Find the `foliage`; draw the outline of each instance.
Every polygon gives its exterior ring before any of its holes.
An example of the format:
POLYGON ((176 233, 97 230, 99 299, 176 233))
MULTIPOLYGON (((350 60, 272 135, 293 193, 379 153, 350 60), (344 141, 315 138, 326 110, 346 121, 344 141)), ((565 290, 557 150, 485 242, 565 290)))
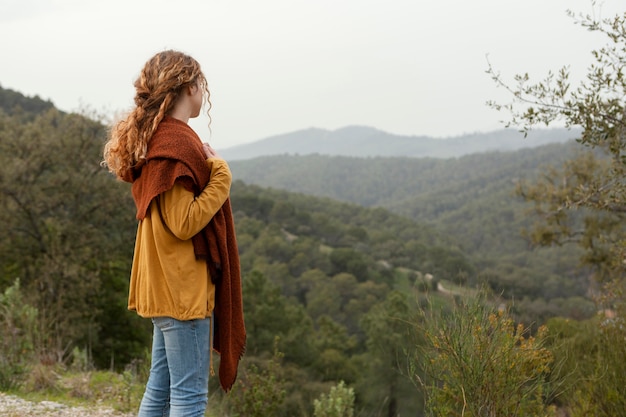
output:
MULTIPOLYGON (((114 354, 101 334, 111 331, 110 325, 119 331, 129 320, 117 300, 126 298, 128 262, 120 262, 120 253, 132 253, 133 216, 127 189, 113 186, 113 180, 99 165, 105 130, 101 123, 78 114, 64 114, 51 109, 25 122, 20 118, 0 113, 0 218, 5 228, 0 244, 0 285, 15 276, 20 276, 25 293, 37 309, 41 340, 40 353, 49 361, 65 361, 76 344, 96 351, 93 355, 100 365, 108 366, 114 354), (106 322, 111 316, 116 318, 114 323, 106 322)), ((131 344, 139 339, 145 343, 145 332, 130 331, 118 344, 121 348, 115 354, 127 361, 138 351, 131 344)))
POLYGON ((270 360, 265 363, 265 369, 260 369, 254 364, 250 364, 239 378, 229 396, 232 411, 234 416, 256 417, 277 416, 277 413, 285 399, 286 393, 283 387, 284 383, 281 378, 280 371, 280 361, 283 355, 276 348, 278 340, 276 340, 274 355, 270 360))
MULTIPOLYGON (((538 250, 528 243, 528 238, 521 235, 520 230, 532 228, 534 218, 526 214, 530 206, 515 194, 515 183, 521 179, 533 180, 544 166, 566 160, 575 154, 576 143, 567 143, 509 152, 496 152, 466 156, 456 159, 442 160, 423 158, 373 158, 365 159, 338 157, 285 155, 232 162, 233 175, 247 182, 343 200, 362 205, 387 208, 393 212, 417 221, 421 231, 409 234, 416 227, 404 224, 399 228, 390 222, 387 233, 373 230, 380 220, 371 215, 373 223, 361 218, 361 209, 345 204, 341 213, 331 212, 340 221, 314 226, 320 231, 331 229, 340 230, 344 222, 359 222, 342 238, 345 243, 350 233, 358 236, 359 250, 371 245, 371 252, 395 265, 433 274, 436 280, 454 281, 469 286, 485 283, 508 299, 542 299, 553 307, 536 312, 523 309, 528 322, 561 315, 571 317, 569 311, 554 307, 565 304, 551 301, 560 298, 586 297, 589 288, 588 271, 579 269, 577 261, 583 251, 572 247, 557 247, 538 250)), ((257 200, 259 207, 269 206, 270 195, 282 199, 289 198, 297 213, 302 207, 298 196, 286 197, 287 193, 272 189, 263 191, 265 198, 257 200)), ((298 226, 288 228, 304 232, 318 216, 314 216, 298 221, 298 226)), ((309 205, 317 211, 327 211, 326 200, 316 200, 309 205)), ((294 259, 293 268, 302 268, 294 259)), ((327 271, 327 267, 319 263, 319 269, 327 271)), ((301 260, 295 252, 294 258, 301 260)), ((284 288, 291 284, 280 284, 284 288)))
POLYGON ((131 368, 123 372, 118 372, 105 370, 77 371, 65 368, 59 364, 51 365, 38 364, 30 369, 24 384, 20 390, 11 392, 32 401, 53 401, 68 405, 84 407, 86 412, 93 407, 105 407, 126 413, 135 412, 141 400, 145 386, 145 380, 131 368))
MULTIPOLYGON (((323 185, 329 189, 343 189, 347 172, 350 179, 369 178, 375 182, 349 190, 365 197, 363 204, 382 202, 407 218, 380 207, 374 208, 235 182, 231 190, 241 260, 245 311, 249 339, 248 350, 240 371, 241 381, 250 384, 245 397, 250 410, 280 402, 272 416, 313 415, 313 403, 330 386, 344 380, 354 391, 356 415, 421 415, 423 398, 405 375, 407 351, 423 343, 415 333, 415 277, 435 276, 427 284, 440 284, 454 292, 432 293, 441 308, 468 292, 462 287, 450 287, 451 283, 471 286, 483 280, 518 302, 520 316, 545 320, 563 312, 585 318, 589 307, 580 301, 588 287, 585 273, 576 272, 572 254, 550 249, 530 258, 524 242, 517 238, 519 226, 528 220, 521 214, 522 202, 510 196, 511 179, 531 171, 542 161, 562 158, 568 153, 559 145, 540 150, 464 157, 456 161, 389 159, 323 161, 313 158, 315 173, 332 175, 323 185), (277 385, 265 386, 273 371, 277 385), (268 359, 278 350, 285 353, 280 359, 268 359)), ((0 289, 7 289, 16 277, 21 276, 25 300, 43 312, 37 323, 47 362, 61 362, 58 366, 38 365, 30 377, 33 385, 52 392, 63 391, 58 375, 68 365, 91 376, 108 367, 120 371, 119 379, 111 382, 120 392, 133 393, 116 399, 125 408, 132 408, 144 377, 124 367, 143 357, 149 344, 151 324, 126 310, 128 278, 136 225, 129 186, 115 182, 99 165, 105 127, 95 118, 49 110, 39 113, 0 113, 0 219, 7 230, 0 238, 0 289)), ((72 385, 71 395, 89 400, 97 397, 84 375, 69 379, 61 375, 62 384, 72 385)), ((211 401, 243 401, 243 391, 227 397, 215 389, 211 401)), ((319 181, 324 175, 312 175, 292 181, 319 181)))
POLYGON ((534 337, 522 324, 515 325, 507 311, 490 306, 485 296, 455 305, 451 312, 423 311, 423 332, 427 343, 419 349, 410 366, 415 380, 426 390, 426 410, 429 416, 447 416, 451 415, 476 416, 548 416, 553 412, 544 399, 550 397, 548 378, 553 357, 545 345, 548 329, 542 326, 534 337), (423 370, 425 377, 419 377, 418 370, 423 370))
POLYGON ((279 287, 273 284, 261 273, 253 270, 249 275, 244 276, 243 283, 243 290, 244 310, 246 314, 246 328, 249 340, 246 349, 248 354, 255 355, 260 355, 265 352, 271 352, 277 342, 281 350, 285 349, 288 358, 302 362, 312 355, 308 348, 308 337, 312 332, 312 323, 303 311, 301 306, 290 302, 282 295, 279 287))
POLYGON ((346 386, 344 381, 340 381, 336 386, 333 386, 328 394, 322 394, 319 399, 314 400, 314 417, 352 417, 354 413, 353 409, 355 398, 354 390, 346 386))
POLYGON ((579 142, 587 150, 565 162, 561 168, 548 170, 534 183, 520 185, 518 193, 529 201, 534 202, 539 221, 528 233, 535 243, 543 245, 560 244, 572 241, 577 242, 584 250, 583 262, 595 267, 598 279, 607 280, 623 274, 626 234, 624 223, 626 188, 623 179, 626 173, 626 122, 624 118, 626 111, 626 78, 623 71, 626 61, 626 13, 599 21, 591 16, 579 16, 576 22, 589 31, 603 34, 608 38, 605 47, 592 51, 593 63, 589 66, 586 78, 576 86, 571 85, 569 68, 565 66, 556 73, 550 72, 544 80, 532 84, 527 73, 515 76, 516 86, 510 87, 492 67, 489 71, 497 85, 505 87, 512 94, 512 102, 505 104, 489 102, 493 108, 509 112, 511 116, 509 124, 519 126, 521 131, 527 132, 536 125, 562 123, 567 127, 581 127, 582 131, 579 142))
POLYGON ((35 116, 53 108, 53 103, 42 100, 39 96, 31 97, 26 97, 16 91, 9 89, 0 88, 0 111, 3 111, 8 114, 16 114, 24 120, 31 120, 35 116))
POLYGON ((575 321, 558 318, 551 319, 548 323, 552 337, 549 341, 556 360, 562 362, 562 367, 553 370, 555 377, 563 381, 557 400, 568 412, 572 417, 582 417, 591 415, 601 417, 626 417, 626 364, 624 360, 626 349, 623 342, 626 334, 622 319, 611 317, 612 313, 608 311, 591 319, 583 321, 575 321))
MULTIPOLYGON (((0 111, 0 216, 6 231, 0 238, 0 289, 7 289, 14 277, 21 276, 25 298, 38 310, 38 357, 44 362, 32 376, 32 386, 56 387, 55 372, 47 372, 55 364, 89 372, 110 367, 121 372, 149 347, 150 324, 126 309, 129 271, 136 224, 129 186, 116 182, 99 164, 105 126, 85 115, 64 114, 52 109, 26 119, 0 111)), ((368 355, 367 335, 359 319, 384 300, 395 283, 395 268, 436 267, 426 263, 431 245, 441 245, 437 252, 470 268, 472 264, 452 242, 428 227, 379 209, 372 209, 252 186, 235 182, 231 192, 241 256, 246 318, 249 332, 248 360, 256 366, 272 351, 272 340, 279 335, 283 359, 285 402, 281 412, 289 414, 312 414, 312 402, 328 384, 340 379, 361 387, 368 387, 363 359, 368 355)), ((399 403, 411 402, 410 391, 386 386, 392 379, 383 379, 372 389, 378 399, 394 388, 399 403)))
POLYGON ((366 409, 381 409, 381 414, 390 416, 405 415, 413 415, 419 412, 422 399, 421 393, 416 391, 405 371, 408 351, 412 348, 421 344, 418 333, 414 331, 415 323, 415 305, 411 305, 410 299, 406 294, 399 291, 391 291, 383 302, 378 304, 362 318, 362 326, 366 334, 368 350, 361 358, 362 366, 367 377, 357 382, 358 391, 362 396, 359 406, 366 409))
POLYGON ((588 322, 578 323, 554 319, 549 322, 560 331, 555 353, 568 360, 563 372, 576 382, 561 396, 573 416, 624 416, 624 354, 625 280, 626 231, 624 224, 626 209, 626 119, 626 78, 623 73, 626 62, 626 13, 600 20, 586 16, 569 13, 582 27, 605 36, 606 45, 592 52, 593 63, 588 67, 586 78, 572 88, 568 66, 550 74, 542 81, 533 84, 527 74, 515 76, 516 85, 512 88, 490 67, 490 72, 496 83, 512 92, 512 102, 507 104, 490 103, 495 109, 510 112, 510 125, 517 125, 525 133, 538 124, 562 123, 567 127, 581 126, 582 132, 579 140, 582 150, 559 168, 548 169, 534 183, 520 183, 517 194, 534 203, 537 222, 526 232, 534 243, 540 245, 560 245, 574 241, 582 250, 581 263, 593 269, 595 277, 602 285, 597 300, 607 308, 607 314, 588 322))
POLYGON ((0 341, 0 390, 6 390, 14 388, 21 384, 36 356, 36 340, 37 332, 36 328, 37 310, 25 301, 20 286, 20 280, 16 279, 12 286, 8 287, 0 297, 0 341))

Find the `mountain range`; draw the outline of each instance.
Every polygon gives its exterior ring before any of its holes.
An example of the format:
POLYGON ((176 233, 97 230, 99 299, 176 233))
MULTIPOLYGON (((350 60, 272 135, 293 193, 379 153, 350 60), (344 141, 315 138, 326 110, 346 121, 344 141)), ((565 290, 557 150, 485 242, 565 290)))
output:
POLYGON ((494 151, 511 151, 554 143, 563 143, 577 138, 579 132, 562 128, 532 130, 526 137, 520 132, 513 129, 504 129, 483 133, 474 133, 446 138, 437 138, 426 136, 405 136, 388 133, 372 127, 360 126, 349 126, 335 130, 328 130, 317 128, 311 128, 265 138, 257 141, 220 150, 220 154, 227 160, 244 160, 262 156, 279 155, 307 155, 314 154, 334 156, 369 157, 404 157, 421 158, 425 157, 444 158, 452 158, 470 154, 494 151))

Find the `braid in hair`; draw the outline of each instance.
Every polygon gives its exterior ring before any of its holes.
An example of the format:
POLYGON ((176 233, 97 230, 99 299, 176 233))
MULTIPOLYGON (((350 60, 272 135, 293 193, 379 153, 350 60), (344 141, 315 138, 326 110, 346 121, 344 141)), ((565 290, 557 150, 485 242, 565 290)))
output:
POLYGON ((145 65, 134 84, 136 92, 134 99, 135 107, 121 120, 112 126, 109 135, 109 139, 104 148, 104 165, 119 178, 128 181, 132 181, 132 170, 141 167, 145 162, 149 141, 163 119, 174 107, 184 88, 198 82, 204 93, 205 99, 208 104, 207 115, 211 107, 208 84, 197 61, 191 57, 180 52, 169 50, 156 54, 145 65))

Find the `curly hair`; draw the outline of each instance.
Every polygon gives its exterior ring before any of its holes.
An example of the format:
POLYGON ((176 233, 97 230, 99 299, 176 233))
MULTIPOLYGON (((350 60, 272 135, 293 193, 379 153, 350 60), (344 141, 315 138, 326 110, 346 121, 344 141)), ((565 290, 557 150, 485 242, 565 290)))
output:
POLYGON ((108 140, 104 147, 104 159, 103 164, 120 179, 129 181, 132 176, 131 172, 144 164, 149 141, 161 121, 173 108, 184 89, 198 82, 207 104, 207 114, 211 123, 209 113, 211 106, 208 84, 198 62, 190 56, 178 51, 168 50, 158 53, 148 60, 134 84, 136 92, 134 99, 135 107, 123 118, 114 124, 110 130, 108 140))

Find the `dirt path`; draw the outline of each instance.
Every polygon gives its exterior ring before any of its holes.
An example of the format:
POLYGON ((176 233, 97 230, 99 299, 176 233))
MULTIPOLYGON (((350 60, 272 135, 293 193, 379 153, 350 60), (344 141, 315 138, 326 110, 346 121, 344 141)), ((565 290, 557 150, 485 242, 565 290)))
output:
POLYGON ((135 414, 121 413, 109 408, 89 407, 91 408, 79 407, 73 407, 50 401, 33 402, 25 400, 15 396, 0 393, 0 415, 4 417, 106 417, 129 417, 135 414))

